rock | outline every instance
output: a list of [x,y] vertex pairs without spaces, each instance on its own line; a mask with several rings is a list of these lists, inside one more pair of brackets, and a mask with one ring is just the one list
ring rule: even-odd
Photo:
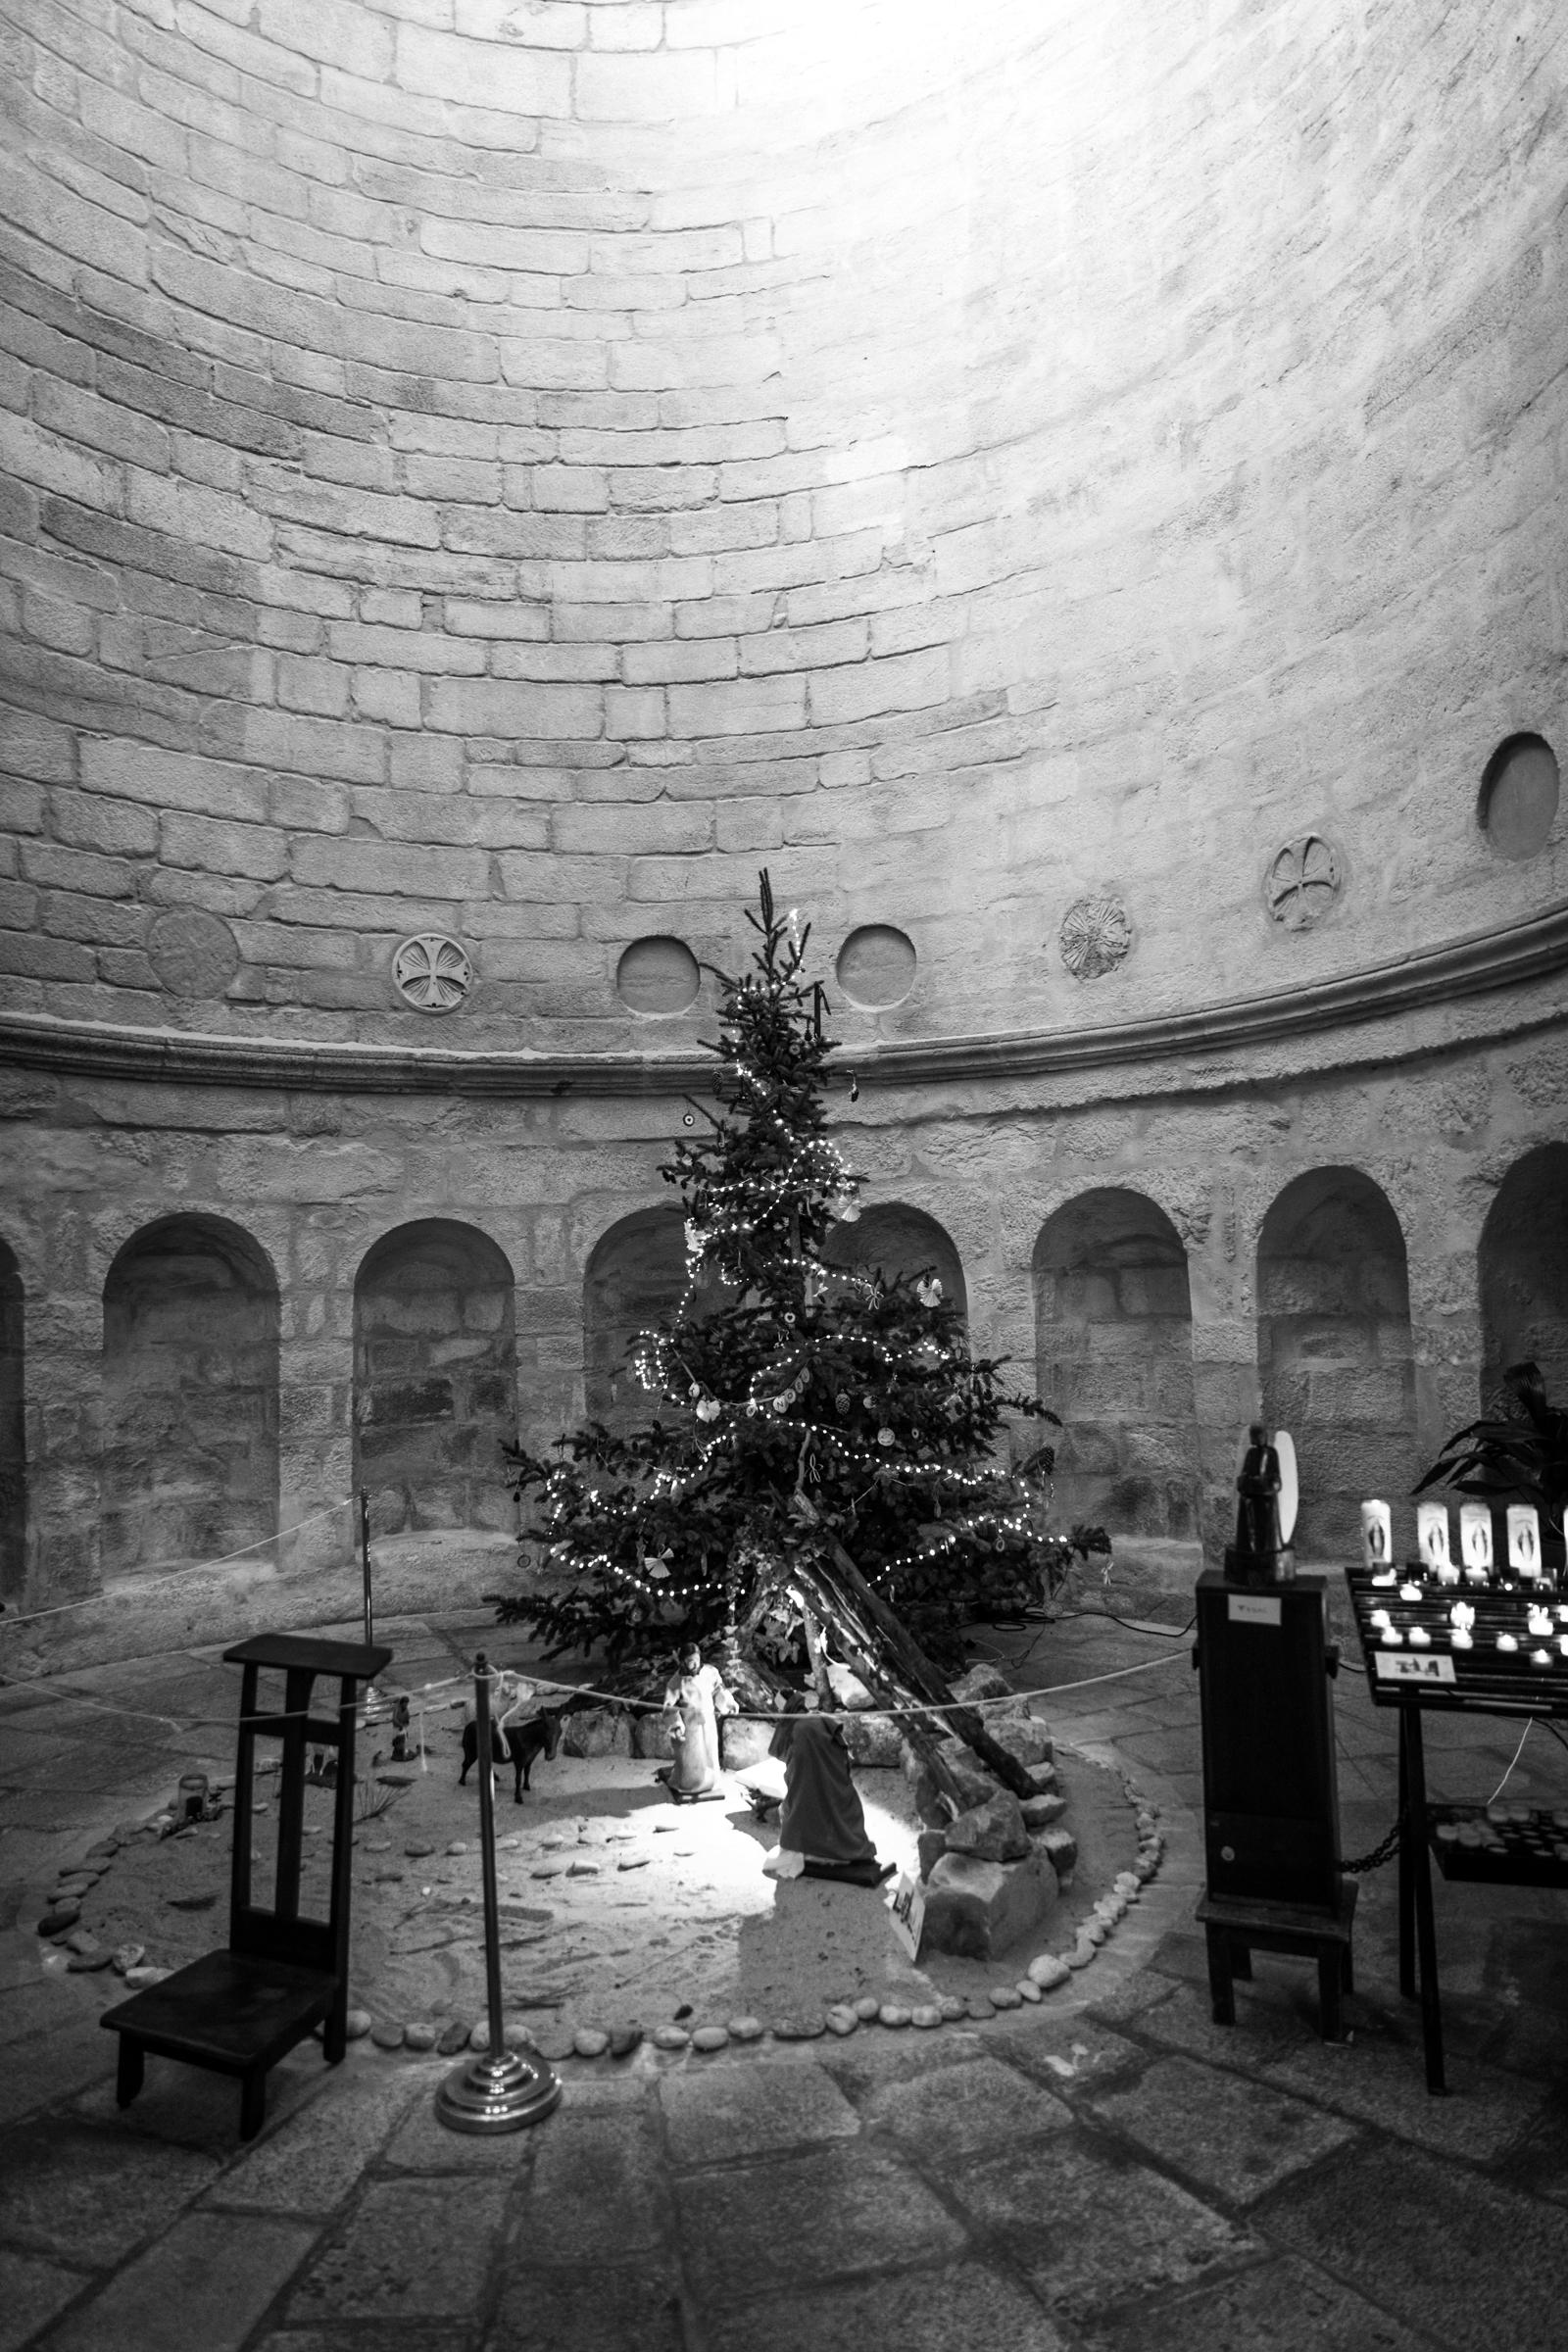
[[891,2002],[879,2004],[875,2012],[877,2019],[883,2026],[892,2030],[901,2030],[909,2026],[912,2020],[912,2011],[907,2007]]
[[819,2038],[826,2028],[822,2015],[804,2014],[778,2019],[773,2026],[774,2037],[779,2040],[792,2041]]
[[97,1882],[97,1874],[77,1874],[62,1879],[55,1888],[51,1900],[51,1907],[58,1907],[66,1902],[76,1901],[91,1890]]
[[126,1973],[124,1981],[127,1990],[138,1991],[165,1981],[172,1972],[167,1968],[143,1965],[132,1969]]
[[572,1879],[597,1878],[600,1874],[600,1864],[592,1862],[574,1861],[567,1868],[566,1875]]
[[76,1949],[72,1951],[68,1964],[68,1973],[90,1973],[109,1968],[112,1956],[108,1949],[95,1943],[89,1950]]
[[720,1721],[720,1759],[723,1770],[736,1771],[753,1767],[767,1758],[774,1726],[767,1721],[751,1718],[727,1717]]
[[467,2022],[454,2020],[443,2029],[436,2043],[438,2055],[450,2057],[459,2053],[468,2046],[472,2028]]
[[65,1936],[64,1940],[68,1949],[79,1956],[104,1949],[96,1936],[84,1926],[77,1926]]
[[691,2036],[686,2028],[671,2023],[656,2028],[651,2037],[655,2047],[671,2052],[685,2049],[690,2044]]
[[1050,1767],[1054,1760],[1054,1742],[1044,1724],[1031,1715],[1016,1715],[988,1720],[987,1728],[997,1743],[1018,1763],[1029,1768]]
[[577,1709],[564,1718],[562,1747],[566,1755],[585,1758],[616,1754],[628,1756],[632,1753],[631,1727],[626,1711],[616,1706],[594,1706]]
[[1136,1817],[1136,1826],[1141,1837],[1153,1833],[1157,1826],[1157,1817],[1152,1810],[1146,1807],[1139,1811]]
[[490,2045],[489,2028],[487,2021],[481,2020],[473,2025],[468,2035],[468,2047],[475,2052],[486,2052]]
[[556,1862],[535,1865],[530,1871],[530,1878],[534,1881],[550,1881],[562,1875],[564,1865]]
[[1066,1963],[1069,1971],[1078,1972],[1088,1966],[1094,1958],[1098,1947],[1088,1936],[1080,1935],[1071,1952],[1066,1955]]
[[975,2022],[988,2022],[997,2014],[991,2000],[986,1994],[976,1994],[968,1997],[965,2002],[965,2017]]
[[1048,1829],[1034,1838],[1035,1848],[1051,1865],[1060,1887],[1070,1885],[1078,1856],[1076,1838],[1072,1832],[1058,1827]]
[[118,1974],[124,1977],[132,1969],[138,1967],[145,1957],[145,1945],[138,1942],[126,1942],[116,1948],[112,1955],[112,1965]]
[[1022,1800],[1020,1808],[1023,1820],[1027,1828],[1032,1831],[1045,1829],[1060,1819],[1066,1809],[1066,1799],[1058,1793],[1046,1793]]
[[[966,1810],[983,1805],[997,1792],[997,1785],[961,1740],[950,1737],[937,1743],[938,1751],[951,1772]],[[925,1765],[906,1744],[904,1749],[904,1772],[912,1788],[916,1808],[925,1826],[946,1828],[950,1817],[947,1806]]]
[[1070,1972],[1066,1961],[1054,1953],[1042,1953],[1029,1963],[1026,1975],[1042,1992],[1049,1991],[1066,1981]]
[[623,2059],[632,2055],[641,2044],[643,2037],[641,2026],[629,2025],[612,2029],[610,2050],[612,2059]]
[[877,1996],[866,1994],[859,1997],[852,2004],[858,2017],[863,2022],[870,2022],[877,2019],[880,2014],[881,2004]]
[[386,2051],[394,2051],[404,2046],[405,2029],[401,2021],[383,2021],[373,2025],[370,2032],[370,2038],[374,2046]]
[[56,1905],[46,1912],[37,1923],[37,1936],[44,1937],[57,1937],[65,1935],[77,1925],[80,1918],[80,1903],[73,1901]]
[[917,1873],[922,1880],[927,1878],[935,1864],[948,1849],[945,1832],[941,1829],[927,1829],[920,1832],[917,1838]]
[[731,2039],[738,2043],[748,2043],[760,2040],[766,2030],[761,2021],[753,2016],[747,2015],[730,2019],[728,2023],[728,2033]]
[[638,1758],[664,1761],[670,1760],[672,1749],[671,1741],[672,1712],[656,1708],[633,1710],[630,1719],[631,1753]]
[[949,1686],[955,1699],[971,1704],[988,1699],[1013,1700],[1015,1695],[1004,1674],[990,1664],[978,1663],[968,1669]]
[[406,1844],[404,1851],[408,1859],[421,1859],[432,1855],[437,1851],[433,1843],[416,1841]]
[[989,1997],[995,2010],[1012,2010],[1021,2006],[1021,1997],[1011,1984],[998,1984],[991,1988]]
[[371,2032],[374,2021],[370,2012],[361,2007],[350,2007],[345,2014],[345,2038],[351,2041],[363,2038]]
[[605,2030],[589,2027],[578,2027],[571,2035],[571,2053],[582,2058],[592,2060],[604,2055],[610,2048],[610,2034]]
[[944,2023],[955,2023],[964,2018],[966,2011],[966,2004],[963,1998],[952,1994],[939,1997],[938,2004]]
[[1016,1861],[1031,1852],[1030,1840],[1018,1799],[1008,1791],[1000,1789],[985,1803],[961,1814],[947,1827],[944,1839],[949,1854],[966,1854],[982,1860],[1001,1863]]
[[412,2021],[406,2024],[404,2033],[405,2046],[412,2052],[425,2053],[436,2048],[438,2037],[438,2029],[435,2024],[425,2021]]
[[1103,1944],[1109,1932],[1104,1922],[1092,1917],[1083,1923],[1080,1929],[1080,1940],[1086,1939],[1097,1948]]
[[616,1869],[621,1872],[632,1872],[648,1867],[650,1857],[646,1855],[636,1856],[618,1856]]
[[726,2029],[716,2025],[708,2025],[697,2028],[690,2035],[692,2048],[710,2055],[727,2046],[729,2038]]
[[1055,1877],[1035,1852],[1017,1863],[1001,1863],[950,1852],[937,1863],[926,1883],[924,1940],[929,1949],[956,1953],[984,1960],[999,1958],[1017,1940],[1037,1928],[1058,1898]]
[[825,2023],[828,2032],[839,2037],[846,2037],[858,2031],[860,2020],[855,2009],[847,2005],[836,2005],[826,2010]]
[[466,1855],[469,1849],[466,1840],[456,1840],[449,1843],[445,1850],[448,1856],[459,1856]]
[[922,2003],[912,2007],[909,2012],[909,2024],[914,2029],[927,2031],[939,2028],[946,2022],[941,2003]]
[[1032,2004],[1039,2004],[1043,1997],[1041,1986],[1028,1977],[1018,1980],[1014,1988],[1022,2001]]
[[881,1715],[852,1715],[843,1727],[846,1743],[853,1760],[865,1769],[902,1770],[905,1749],[904,1739],[896,1723]]

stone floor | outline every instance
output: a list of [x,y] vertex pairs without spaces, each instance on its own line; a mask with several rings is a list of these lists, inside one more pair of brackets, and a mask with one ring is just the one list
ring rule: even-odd
[[[1451,2096],[1427,2096],[1416,2022],[1396,1987],[1393,1870],[1364,1881],[1347,2043],[1321,2043],[1307,1964],[1259,1958],[1231,2031],[1212,2026],[1193,1907],[1200,1884],[1197,1690],[1186,1642],[1081,1617],[1036,1638],[994,1636],[1023,1687],[1072,1685],[1042,1705],[1059,1739],[1128,1765],[1163,1814],[1166,1865],[1092,1966],[1036,2009],[922,2035],[868,2027],[846,2040],[565,2064],[563,2106],[536,2130],[490,2142],[445,2132],[431,2103],[446,2063],[354,2045],[340,2070],[301,2052],[273,2074],[266,2133],[241,2150],[232,2086],[154,2059],[136,2105],[116,2111],[102,1976],[44,1977],[34,1926],[55,1872],[116,1822],[150,1809],[190,1763],[229,1770],[233,1685],[206,1651],[0,1690],[0,2352],[311,2352],[372,2343],[386,2352],[1363,2352],[1504,2344],[1522,2352],[1568,2342],[1568,1901],[1439,1885],[1438,1916]],[[1345,1847],[1371,1848],[1394,1816],[1394,1726],[1349,1672],[1337,1687]],[[1435,1792],[1490,1797],[1520,1737],[1504,1723],[1437,1723],[1427,1738]],[[1513,1770],[1508,1796],[1568,1803],[1568,1755],[1537,1728]],[[460,1661],[478,1629],[430,1621],[392,1630],[405,1655]]]

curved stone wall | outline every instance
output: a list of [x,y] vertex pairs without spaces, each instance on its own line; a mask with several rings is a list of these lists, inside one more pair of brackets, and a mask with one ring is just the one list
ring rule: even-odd
[[1494,751],[1523,734],[1563,755],[1561,377],[1568,347],[1558,211],[1568,138],[1548,8],[1387,6],[1352,23],[1329,0],[1252,7],[1146,0],[1061,15],[1010,0],[971,12],[812,0],[2,0],[0,500],[10,868],[0,879],[4,1001],[22,1011],[244,1034],[664,1053],[690,1046],[710,1006],[650,1012],[615,992],[625,948],[647,937],[730,960],[756,865],[814,915],[822,975],[857,930],[901,931],[917,958],[906,994],[841,1010],[850,1042],[1115,1022],[1326,977],[1534,914],[1564,897],[1562,823],[1526,858],[1488,846],[1478,797]]

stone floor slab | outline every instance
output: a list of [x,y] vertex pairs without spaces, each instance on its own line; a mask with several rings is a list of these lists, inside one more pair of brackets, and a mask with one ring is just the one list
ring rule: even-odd
[[636,2261],[662,2246],[671,2218],[666,2165],[653,2133],[642,2120],[615,2113],[582,2115],[560,2112],[533,2130],[538,2141],[515,2248],[518,2263],[543,2266],[587,2266],[608,2260],[622,2263]]
[[960,2262],[935,2270],[911,2270],[893,2277],[784,2295],[770,2305],[745,2304],[710,2315],[705,2331],[706,2352],[1061,2352],[1065,2340],[1036,2300],[1012,2278],[981,2262]]
[[14,2129],[0,2139],[0,2230],[14,2243],[92,2266],[106,2266],[126,2257],[143,2240],[159,2231],[216,2177],[216,2160],[191,2150],[111,2138],[68,2118],[44,2117]]
[[1334,2278],[1296,2258],[1288,2257],[1231,2276],[1211,2287],[1175,2298],[1157,2298],[1144,2308],[1112,2317],[1090,2334],[1087,2352],[1429,2352],[1429,2341]]
[[689,2339],[683,2327],[679,2285],[667,2263],[659,2260],[629,2269],[603,2268],[588,2272],[510,2271],[496,2318],[482,2339],[486,2352],[684,2352]]
[[688,2275],[706,2312],[719,2312],[733,2300],[742,2282],[751,2296],[802,2287],[864,2270],[956,2257],[965,2250],[965,2231],[910,2169],[861,2146],[835,2143],[816,2152],[686,2177],[675,2189]]
[[49,2338],[49,2352],[236,2352],[310,2251],[317,2233],[309,2226],[269,2217],[233,2218],[213,2213],[184,2216],[163,2238],[120,2273],[91,2301],[74,2310]]
[[866,2124],[886,2131],[911,2147],[928,2167],[1003,2144],[1012,2144],[1071,2126],[1071,2110],[1038,2082],[986,2054],[959,2065],[885,2086],[865,2100],[863,2112]]
[[269,2130],[266,2136],[231,2160],[213,2184],[204,2202],[225,2207],[325,2216],[347,2196],[412,2103],[428,2087],[414,2070],[382,2071],[349,2058],[347,2077],[329,2097],[324,2083],[316,2097]]
[[1285,2190],[1256,2211],[1256,2225],[1277,2242],[1288,2245],[1456,2352],[1506,2345],[1510,2352],[1561,2352],[1568,2307],[1568,2213],[1514,2193],[1470,2171],[1412,2148],[1386,2143],[1358,2151]]
[[109,2035],[100,2028],[95,2015],[87,2019],[74,2018],[70,2023],[38,2038],[7,2047],[0,2071],[0,2128],[29,2113],[72,2096],[101,2078],[113,2079],[115,2058]]
[[951,2179],[951,2192],[978,2229],[997,2239],[1019,2265],[1047,2305],[1076,2326],[1133,2294],[1195,2281],[1214,2270],[1256,2258],[1260,2240],[1158,2174],[1074,2131],[1019,2150],[997,2153],[967,2165]]
[[68,2303],[90,2283],[87,2275],[35,2255],[0,2248],[0,2352],[21,2352]]
[[1181,2057],[1158,2060],[1130,2088],[1098,2096],[1092,2109],[1107,2124],[1205,2191],[1237,2205],[1247,2205],[1355,2136],[1354,2126],[1311,2104]]
[[753,2157],[806,2143],[856,2136],[860,2126],[855,2110],[829,2076],[810,2062],[760,2068],[741,2061],[665,2077],[657,2087],[670,2152],[677,2165],[694,2166]]
[[289,2321],[318,2326],[324,2319],[466,2319],[479,2313],[503,2229],[504,2185],[487,2180],[372,2181],[318,2256],[289,2298]]

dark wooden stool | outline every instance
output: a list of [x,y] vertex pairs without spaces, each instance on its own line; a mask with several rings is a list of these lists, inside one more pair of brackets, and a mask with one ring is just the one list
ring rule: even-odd
[[1340,1880],[1338,1905],[1332,1912],[1302,1905],[1202,1895],[1195,1914],[1205,1932],[1213,2021],[1227,2027],[1235,2024],[1234,1981],[1251,1979],[1250,1955],[1254,1948],[1316,1959],[1320,1993],[1320,2032],[1325,2041],[1344,2039],[1341,1994],[1352,1989],[1351,1933],[1358,1888],[1355,1880]]
[[[239,2078],[241,2084],[240,2137],[251,2140],[264,2122],[267,2072],[319,2024],[327,2063],[339,2063],[346,2045],[357,1690],[387,1666],[393,1653],[386,1648],[288,1635],[255,1637],[223,1654],[244,1667],[236,1764],[228,1949],[206,1955],[106,2012],[100,2023],[121,2036],[116,2093],[122,2108],[141,2090],[147,2051]],[[307,1746],[330,1751],[336,1766],[328,1919],[300,1917]],[[251,1900],[255,1745],[259,1737],[281,1741],[275,1892],[270,1909]],[[286,1680],[283,1711],[274,1715],[257,1713],[258,1676],[264,1667],[282,1669]],[[311,1715],[311,1690],[317,1676],[335,1677],[339,1686],[336,1715]]]

